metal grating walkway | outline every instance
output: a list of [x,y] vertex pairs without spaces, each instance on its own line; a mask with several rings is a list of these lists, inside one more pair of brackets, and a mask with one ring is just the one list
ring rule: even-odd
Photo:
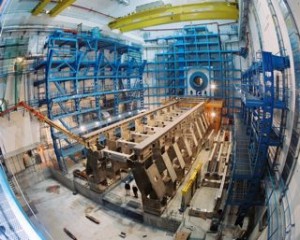
[[243,123],[241,118],[240,117],[236,115],[234,119],[235,119],[234,132],[235,140],[236,144],[235,159],[234,178],[240,178],[245,179],[246,176],[251,176],[250,160],[249,153],[249,148],[250,138],[246,133],[246,127]]

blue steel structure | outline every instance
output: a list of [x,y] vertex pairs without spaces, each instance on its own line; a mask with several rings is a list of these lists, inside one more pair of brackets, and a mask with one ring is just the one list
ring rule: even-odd
[[[139,110],[144,108],[144,96],[143,73],[146,62],[142,60],[141,53],[141,47],[133,44],[129,45],[119,39],[115,39],[101,35],[100,30],[96,28],[89,32],[79,33],[81,34],[59,31],[54,32],[48,39],[48,46],[47,59],[36,65],[35,69],[45,71],[45,79],[36,81],[34,85],[40,90],[40,104],[46,103],[48,110],[48,117],[52,120],[57,121],[68,130],[76,134],[83,134],[112,122],[116,115],[120,119],[128,115],[128,111],[133,114]],[[65,158],[69,157],[76,161],[75,156],[79,153],[84,153],[84,146],[71,139],[51,128],[51,134],[53,141],[54,148],[58,161],[59,167],[63,172],[67,172]]]
[[242,74],[242,80],[241,96],[242,104],[242,120],[236,116],[235,121],[235,133],[236,143],[233,162],[232,177],[229,188],[227,203],[231,205],[238,205],[239,209],[236,224],[241,224],[250,207],[264,203],[264,193],[261,187],[268,163],[269,147],[280,147],[283,140],[283,129],[275,126],[273,117],[276,110],[282,110],[286,109],[286,89],[280,88],[279,84],[275,80],[275,74],[283,74],[284,70],[289,68],[289,58],[276,56],[269,52],[262,52],[260,61],[254,62],[250,68]]
[[[229,49],[221,40],[221,36],[220,32],[212,32],[208,30],[207,26],[201,25],[187,25],[175,35],[145,40],[146,42],[157,44],[157,50],[154,61],[147,63],[146,73],[153,75],[153,81],[149,90],[149,97],[156,97],[161,98],[174,97],[186,95],[198,95],[202,97],[209,98],[213,97],[225,99],[227,106],[233,107],[237,98],[234,93],[234,85],[240,81],[240,69],[233,65],[234,55],[240,55],[239,49]],[[205,84],[209,85],[207,81],[202,78],[202,82],[199,86],[199,92],[196,88],[192,91],[188,91],[189,71],[194,69],[201,71],[203,70],[208,72],[207,79],[217,87],[214,90],[207,88],[203,91]],[[233,29],[230,34],[234,33]]]

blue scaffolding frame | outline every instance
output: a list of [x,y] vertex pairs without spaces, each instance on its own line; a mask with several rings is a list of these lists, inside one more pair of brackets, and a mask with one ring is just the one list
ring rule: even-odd
[[[104,111],[109,113],[110,119],[115,119],[114,116],[119,116],[119,119],[128,112],[134,114],[139,110],[144,108],[144,97],[143,74],[146,62],[142,60],[141,50],[141,46],[132,44],[130,46],[121,40],[108,37],[102,36],[99,29],[95,28],[88,32],[78,34],[66,32],[59,30],[50,35],[47,44],[48,48],[47,59],[38,63],[35,67],[36,70],[42,69],[45,73],[45,80],[36,82],[35,86],[39,87],[43,85],[45,92],[44,98],[40,98],[40,103],[46,103],[48,110],[48,117],[52,120],[57,121],[70,131],[76,134],[83,134],[113,121],[105,121]],[[51,133],[54,148],[60,170],[67,173],[67,167],[64,158],[69,157],[75,161],[74,155],[80,153],[84,153],[84,146],[68,138],[51,127]]]
[[[273,146],[277,147],[281,146],[283,139],[283,131],[274,126],[273,117],[275,109],[286,109],[286,89],[278,87],[274,79],[274,72],[277,71],[283,73],[285,69],[289,68],[289,61],[288,57],[281,57],[273,55],[269,52],[262,52],[260,61],[254,62],[250,68],[242,74],[242,80],[241,96],[242,104],[242,119],[235,117],[235,132],[236,140],[232,172],[233,172],[229,188],[227,204],[240,206],[236,223],[241,225],[250,207],[264,203],[264,194],[261,190],[261,182],[264,176],[266,168],[268,164],[268,149]],[[242,138],[247,144],[242,148]],[[240,154],[240,151],[247,152],[247,154]],[[244,122],[244,126],[241,122]]]
[[[154,80],[149,88],[149,97],[162,97],[160,98],[174,97],[182,95],[192,95],[188,90],[188,81],[187,77],[189,69],[198,69],[205,68],[208,72],[210,81],[217,86],[212,95],[209,91],[213,91],[208,89],[209,92],[202,91],[200,93],[193,91],[193,94],[201,95],[201,97],[211,98],[212,97],[225,99],[228,107],[233,108],[235,103],[234,96],[234,85],[240,81],[240,69],[235,67],[233,61],[233,56],[241,54],[238,49],[227,49],[221,41],[221,34],[218,32],[210,32],[206,25],[187,25],[176,35],[144,40],[147,42],[157,44],[158,48],[158,53],[156,53],[154,61],[148,62],[145,72],[153,74]],[[234,30],[230,33],[233,34]]]

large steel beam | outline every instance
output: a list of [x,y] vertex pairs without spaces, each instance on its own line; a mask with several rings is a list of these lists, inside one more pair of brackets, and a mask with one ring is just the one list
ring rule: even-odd
[[206,2],[191,4],[173,6],[169,4],[157,8],[135,13],[129,15],[124,17],[119,18],[109,23],[109,27],[112,29],[119,29],[123,32],[131,31],[153,26],[178,22],[185,21],[208,20],[226,19],[231,20],[237,20],[239,15],[237,5],[236,3],[230,3],[223,1],[225,2]]
[[134,147],[135,154],[139,156],[139,155],[143,155],[143,151],[153,144],[153,143],[157,141],[161,138],[164,137],[165,134],[174,129],[179,124],[192,114],[196,112],[198,110],[204,107],[205,102],[201,102],[191,109],[181,115],[172,122],[170,123],[160,131],[156,132],[155,134],[151,135],[143,141]]
[[41,0],[32,11],[32,13],[31,11],[32,15],[36,16],[44,11],[44,8],[52,1],[50,0]]
[[53,17],[57,16],[58,14],[68,7],[77,0],[63,0],[57,4],[49,13],[50,16]]
[[179,101],[174,101],[164,106],[163,106],[150,111],[145,112],[138,115],[124,120],[113,124],[84,135],[82,136],[88,143],[94,142],[98,139],[100,134],[103,134],[116,128],[124,126],[124,124],[128,124],[128,123],[142,118],[160,110],[166,108],[170,107],[176,104]]

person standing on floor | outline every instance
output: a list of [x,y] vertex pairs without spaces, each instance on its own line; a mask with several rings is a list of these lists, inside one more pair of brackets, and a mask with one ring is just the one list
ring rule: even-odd
[[138,188],[134,185],[132,188],[134,195],[135,198],[138,198]]
[[126,196],[130,196],[130,189],[131,189],[130,185],[128,181],[126,181],[125,184],[125,190]]

